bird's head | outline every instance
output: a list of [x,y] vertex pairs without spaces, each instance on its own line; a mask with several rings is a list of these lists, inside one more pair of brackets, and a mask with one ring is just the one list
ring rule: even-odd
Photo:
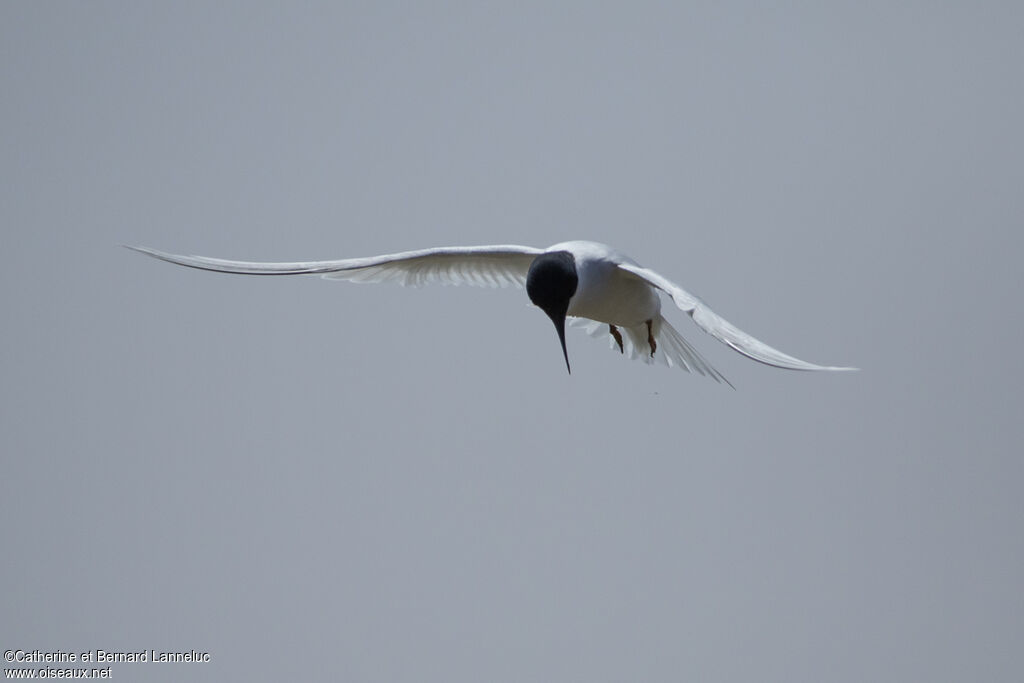
[[578,285],[578,278],[573,255],[566,251],[557,251],[542,254],[536,257],[532,263],[528,272],[526,284],[527,292],[532,303],[540,308],[549,316],[556,328],[566,361],[567,369],[571,374],[565,340],[565,322],[570,300],[575,293]]

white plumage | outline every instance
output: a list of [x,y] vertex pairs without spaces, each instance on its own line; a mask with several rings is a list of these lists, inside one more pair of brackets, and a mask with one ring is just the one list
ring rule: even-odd
[[[590,335],[610,333],[612,347],[651,363],[657,360],[728,383],[661,315],[661,300],[657,292],[663,292],[703,330],[748,358],[776,367],[795,370],[842,371],[856,368],[822,366],[804,361],[777,350],[735,327],[682,287],[603,244],[586,241],[563,242],[544,249],[516,245],[466,246],[425,249],[363,258],[302,262],[251,262],[177,255],[142,247],[128,248],[178,265],[219,272],[256,275],[320,275],[324,278],[368,283],[393,282],[411,287],[435,283],[494,287],[526,285],[537,256],[570,262],[562,275],[571,279],[572,288],[561,316],[576,319]],[[537,287],[544,291],[549,282],[538,276]],[[558,328],[557,315],[546,309]]]

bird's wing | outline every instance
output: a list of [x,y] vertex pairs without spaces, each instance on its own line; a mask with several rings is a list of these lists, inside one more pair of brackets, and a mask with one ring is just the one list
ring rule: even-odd
[[619,263],[619,268],[668,293],[679,308],[690,315],[694,322],[706,332],[745,356],[768,365],[786,369],[801,370],[818,370],[839,371],[856,370],[856,368],[823,366],[801,360],[780,351],[764,343],[736,327],[710,309],[701,299],[652,270],[628,263]]
[[148,248],[129,246],[128,248],[168,262],[188,267],[219,272],[256,275],[320,275],[325,278],[369,283],[394,282],[411,287],[434,283],[498,287],[510,285],[524,287],[529,268],[535,256],[544,250],[531,247],[511,245],[433,248],[370,257],[323,261],[299,262],[253,262],[225,260],[199,256],[176,255]]

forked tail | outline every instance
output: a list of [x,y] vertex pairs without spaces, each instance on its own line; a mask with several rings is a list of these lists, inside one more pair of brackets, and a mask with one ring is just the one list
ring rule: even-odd
[[[716,381],[724,383],[734,388],[732,384],[706,360],[660,313],[652,322],[651,333],[655,341],[655,348],[652,354],[648,338],[648,331],[646,323],[630,327],[618,327],[623,342],[622,353],[632,359],[639,359],[649,364],[660,362],[667,365],[710,377]],[[612,350],[619,351],[618,343],[612,335],[608,324],[582,318],[573,318],[572,324],[581,328],[591,336],[608,338]]]

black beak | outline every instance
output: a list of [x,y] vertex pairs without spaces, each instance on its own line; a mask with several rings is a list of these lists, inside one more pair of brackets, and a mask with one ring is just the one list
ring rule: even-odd
[[560,315],[556,313],[549,313],[550,318],[554,324],[557,331],[565,359],[568,373],[571,374],[571,368],[569,362],[565,338],[565,331],[566,315],[563,313]]
[[575,257],[569,251],[555,251],[542,254],[536,257],[531,264],[526,279],[526,289],[531,302],[545,312],[553,322],[558,333],[566,363],[567,370],[571,373],[565,338],[565,324],[570,302],[576,291],[578,284],[578,277],[575,266]]

